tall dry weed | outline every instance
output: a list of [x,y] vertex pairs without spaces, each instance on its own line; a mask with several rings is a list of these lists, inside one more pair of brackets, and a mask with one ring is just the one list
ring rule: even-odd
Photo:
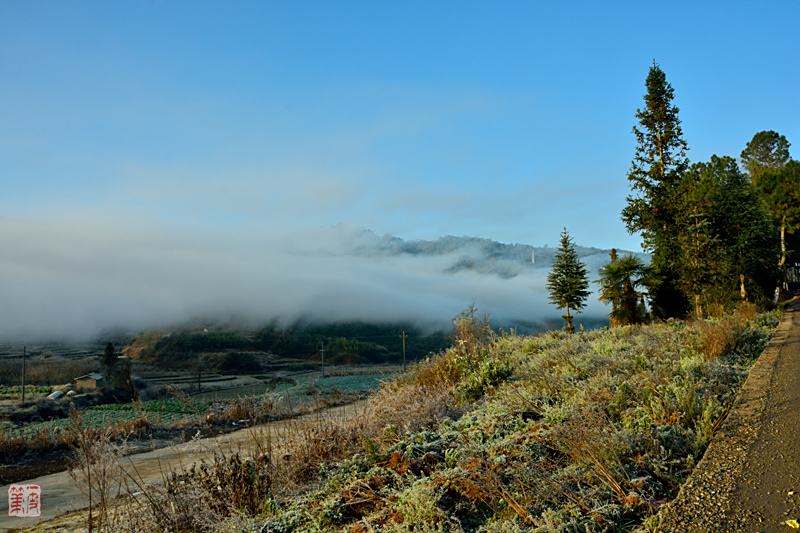
[[86,428],[78,411],[73,411],[71,415],[71,425],[68,432],[72,437],[74,457],[69,473],[88,501],[87,528],[90,532],[96,529],[109,531],[114,530],[115,518],[113,500],[123,494],[122,475],[119,460],[125,453],[124,444],[113,443],[111,431]]
[[698,350],[706,360],[713,360],[720,357],[734,348],[739,337],[747,321],[735,315],[718,320],[708,320],[698,321],[694,326],[699,335],[698,340]]

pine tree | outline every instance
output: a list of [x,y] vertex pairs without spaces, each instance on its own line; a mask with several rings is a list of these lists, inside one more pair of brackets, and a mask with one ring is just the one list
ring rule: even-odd
[[584,265],[579,259],[573,242],[566,228],[561,233],[560,246],[555,255],[553,266],[547,278],[547,286],[550,296],[550,302],[554,304],[560,309],[564,309],[565,330],[569,333],[574,333],[573,318],[570,311],[580,312],[585,306],[586,300],[589,294],[587,273]]
[[645,278],[646,269],[642,261],[632,255],[627,255],[621,258],[616,258],[616,251],[612,250],[611,261],[600,269],[600,300],[611,304],[610,322],[612,326],[635,324],[643,322],[645,318],[644,306],[640,304],[644,297],[643,289]]
[[678,114],[679,110],[673,103],[674,91],[660,67],[654,62],[649,71],[646,81],[647,92],[644,98],[644,108],[637,110],[636,117],[639,124],[633,128],[637,144],[628,179],[634,194],[629,196],[622,217],[629,232],[641,232],[643,249],[652,255],[649,293],[654,314],[661,318],[684,316],[687,310],[687,299],[679,287],[680,271],[680,248],[675,231],[677,190],[683,174],[688,167],[687,148]]
[[747,300],[755,296],[761,299],[774,279],[774,263],[777,256],[777,244],[769,217],[758,195],[733,158],[713,156],[709,161],[692,165],[685,175],[680,188],[680,210],[675,229],[681,249],[681,286],[692,297],[696,318],[704,316],[704,306],[711,303],[731,306],[741,299]]
[[[769,211],[776,223],[780,245],[780,255],[778,261],[778,268],[785,284],[787,257],[787,234],[792,233],[800,229],[800,161],[792,160],[779,168],[766,168],[752,176],[754,185],[765,201]],[[780,282],[775,289],[774,298],[775,304],[779,300],[783,286]]]
[[749,142],[741,153],[740,157],[742,164],[747,170],[751,177],[755,177],[759,172],[765,169],[775,169],[783,167],[789,160],[790,156],[789,152],[790,144],[786,137],[772,130],[757,132]]
[[681,230],[677,233],[677,242],[680,247],[682,260],[680,281],[682,289],[691,296],[695,317],[699,319],[704,317],[704,301],[713,300],[711,289],[716,279],[720,279],[721,264],[720,259],[721,244],[712,224],[713,211],[709,209],[706,200],[706,191],[698,187],[688,191],[680,221],[675,226]]
[[707,168],[715,177],[715,190],[713,200],[715,207],[715,223],[719,235],[724,245],[724,253],[727,263],[726,283],[732,293],[729,299],[737,298],[746,301],[765,302],[770,288],[775,286],[778,276],[777,268],[779,249],[776,228],[757,190],[747,177],[740,171],[733,158],[712,156]]

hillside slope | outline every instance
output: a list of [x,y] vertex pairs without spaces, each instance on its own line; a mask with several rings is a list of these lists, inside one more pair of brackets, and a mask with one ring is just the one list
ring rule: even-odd
[[[190,508],[191,502],[242,494],[235,472],[252,477],[263,467],[269,476],[269,499],[243,507],[217,507],[213,519],[220,524],[240,523],[243,511],[250,526],[270,531],[403,529],[412,524],[425,530],[511,531],[541,527],[560,530],[631,529],[648,524],[658,509],[672,498],[697,463],[751,365],[764,348],[778,319],[771,315],[736,316],[690,324],[680,322],[585,332],[570,336],[557,332],[529,337],[509,335],[495,337],[483,323],[460,323],[457,347],[414,367],[406,376],[387,383],[368,400],[363,417],[338,424],[323,424],[300,435],[291,452],[264,463],[264,455],[242,464],[239,459],[205,471],[214,494],[183,488],[198,484],[175,484],[150,507],[154,517],[163,521],[163,508]],[[170,520],[195,520],[183,515]]]
[[[325,474],[325,484],[301,499],[292,501],[267,523],[270,531],[290,530],[317,521],[332,528],[351,526],[363,519],[372,525],[417,524],[453,529],[509,531],[523,526],[578,530],[588,527],[632,528],[673,496],[703,453],[715,426],[755,357],[761,353],[768,337],[767,328],[746,326],[733,319],[722,323],[693,326],[678,324],[608,330],[567,337],[559,333],[533,337],[502,337],[471,354],[454,351],[434,365],[460,369],[450,392],[463,411],[424,430],[406,434],[383,432],[372,439],[374,450],[356,454]],[[426,385],[428,370],[420,369],[417,379]]]
[[[422,258],[444,257],[448,259],[443,265],[443,272],[452,273],[471,271],[476,273],[494,275],[505,279],[509,279],[536,269],[549,269],[552,265],[556,249],[548,246],[537,246],[519,243],[505,243],[481,237],[446,235],[433,240],[407,240],[391,235],[379,235],[369,229],[355,229],[339,226],[330,230],[337,235],[333,241],[341,243],[339,249],[332,249],[333,253],[340,253],[363,257],[381,257],[404,256]],[[608,262],[610,250],[595,247],[576,246],[577,254],[593,271]],[[619,249],[619,254],[632,254],[648,261],[648,255]]]

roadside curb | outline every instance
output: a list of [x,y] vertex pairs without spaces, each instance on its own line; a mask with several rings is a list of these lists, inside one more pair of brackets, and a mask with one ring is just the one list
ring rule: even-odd
[[[714,435],[704,455],[681,488],[676,498],[662,508],[658,515],[657,531],[704,532],[731,530],[736,528],[736,522],[743,518],[730,504],[738,486],[730,481],[737,478],[747,466],[748,452],[759,436],[762,416],[765,412],[782,346],[792,325],[793,314],[800,313],[800,307],[796,301],[784,314],[769,343],[762,354],[753,365],[734,402],[733,406],[719,430]],[[730,516],[735,512],[737,517]]]

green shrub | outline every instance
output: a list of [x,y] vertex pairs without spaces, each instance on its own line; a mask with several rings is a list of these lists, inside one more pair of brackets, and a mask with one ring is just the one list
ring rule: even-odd
[[495,387],[512,375],[512,369],[509,363],[499,361],[491,358],[487,358],[480,361],[474,370],[465,372],[465,376],[458,388],[458,393],[463,401],[473,401],[481,397],[489,390]]

